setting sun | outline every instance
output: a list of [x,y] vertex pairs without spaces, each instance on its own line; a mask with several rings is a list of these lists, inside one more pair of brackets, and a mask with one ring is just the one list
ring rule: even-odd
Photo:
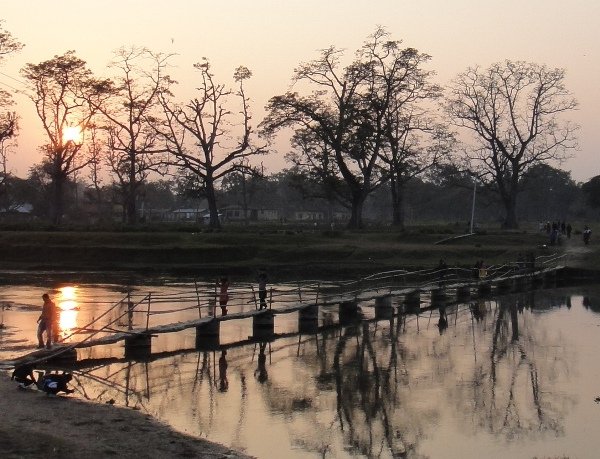
[[70,126],[66,128],[65,127],[63,134],[63,141],[66,143],[70,141],[74,142],[75,143],[80,143],[82,139],[82,132],[80,127],[78,126]]

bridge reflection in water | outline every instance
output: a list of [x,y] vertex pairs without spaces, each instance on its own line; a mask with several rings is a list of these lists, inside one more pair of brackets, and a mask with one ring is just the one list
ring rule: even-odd
[[[193,344],[187,349],[152,353],[141,360],[128,360],[118,356],[102,358],[92,352],[76,363],[74,381],[78,396],[100,402],[114,401],[118,404],[143,410],[181,430],[219,442],[259,457],[518,457],[550,456],[563,451],[556,441],[565,435],[565,419],[572,410],[576,398],[571,390],[575,348],[562,330],[566,308],[552,309],[572,303],[563,297],[548,297],[546,293],[532,292],[508,295],[497,300],[480,299],[378,321],[373,310],[351,325],[340,325],[332,313],[321,310],[319,333],[220,345],[212,350],[198,351]],[[577,314],[588,312],[579,306]],[[291,316],[285,320],[295,323]]]

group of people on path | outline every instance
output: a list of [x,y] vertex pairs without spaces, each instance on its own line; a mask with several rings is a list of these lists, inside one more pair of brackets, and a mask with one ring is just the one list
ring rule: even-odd
[[[230,297],[229,293],[230,281],[227,276],[223,276],[216,281],[216,286],[218,302],[221,309],[221,315],[225,317],[228,313],[227,307]],[[258,301],[257,306],[259,310],[263,309],[267,309],[267,290],[268,276],[265,269],[261,268],[258,273],[257,277],[258,289]]]
[[[545,231],[549,238],[550,245],[559,245],[561,242],[561,237],[565,236],[570,240],[573,229],[571,224],[564,221],[558,221],[552,222],[548,221],[544,222],[540,222],[540,231]],[[588,225],[585,225],[582,235],[584,244],[588,246],[591,236],[591,230]]]
[[[73,377],[70,373],[49,371],[43,372],[39,371],[39,376],[36,378],[34,374],[34,364],[23,364],[15,367],[11,379],[16,381],[19,389],[26,389],[34,384],[38,389],[49,395],[56,395],[61,392],[69,394],[75,391],[67,386]],[[58,342],[60,337],[59,312],[56,305],[47,293],[42,294],[43,305],[41,313],[37,320],[38,325],[37,330],[38,348],[44,348],[51,349],[53,343]]]

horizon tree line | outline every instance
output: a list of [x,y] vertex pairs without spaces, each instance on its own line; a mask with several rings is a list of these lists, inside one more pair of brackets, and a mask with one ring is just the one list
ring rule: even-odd
[[[253,74],[242,65],[233,72],[234,88],[217,81],[206,58],[193,66],[199,72],[195,96],[183,103],[174,94],[177,84],[168,74],[170,56],[135,47],[118,49],[108,67],[114,72],[113,78],[97,78],[73,50],[38,64],[27,64],[21,72],[48,140],[40,148],[45,158],[37,172],[50,190],[49,217],[54,224],[61,224],[66,182],[86,170],[97,191],[103,167],[107,169],[122,198],[124,222],[137,223],[136,197],[151,174],[187,175],[197,192],[207,198],[211,227],[220,228],[216,189],[233,177],[255,177],[265,172],[253,164],[254,158],[270,153],[271,143],[280,132],[289,133],[292,140],[286,158],[297,175],[297,184],[305,194],[350,209],[349,228],[362,229],[365,201],[382,186],[390,193],[390,212],[393,225],[404,228],[408,184],[416,178],[426,179],[430,170],[452,164],[457,175],[469,177],[498,197],[504,208],[503,228],[518,228],[518,197],[524,187],[524,177],[540,165],[565,160],[576,146],[576,127],[563,117],[578,105],[564,85],[565,71],[533,63],[506,61],[483,69],[475,66],[458,75],[445,89],[433,82],[434,72],[427,68],[432,57],[391,38],[387,31],[379,26],[349,60],[344,51],[333,46],[322,50],[315,59],[299,64],[292,76],[292,90],[268,100],[265,117],[255,130],[244,84]],[[10,95],[0,95],[0,150],[3,160],[2,185],[7,176],[5,142],[16,137],[18,116],[9,110]],[[0,26],[0,60],[23,46]]]

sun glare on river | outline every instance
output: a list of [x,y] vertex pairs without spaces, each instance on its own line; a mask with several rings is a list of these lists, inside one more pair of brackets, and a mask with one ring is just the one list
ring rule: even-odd
[[59,321],[60,330],[63,335],[69,335],[73,329],[77,327],[77,319],[79,307],[77,300],[77,287],[68,286],[66,287],[61,287],[59,290],[58,307],[60,316]]

